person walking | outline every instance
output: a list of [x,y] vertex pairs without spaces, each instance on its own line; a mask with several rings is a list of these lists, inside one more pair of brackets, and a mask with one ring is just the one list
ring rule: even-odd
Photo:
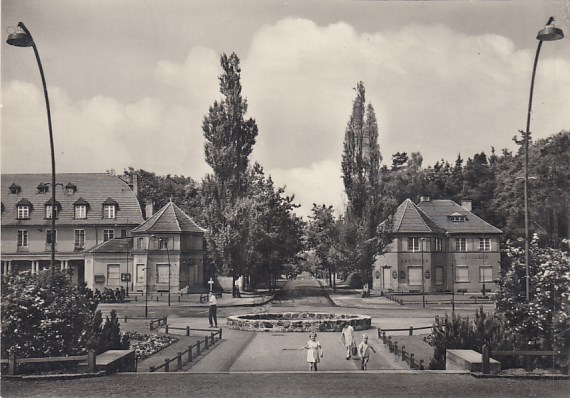
[[214,327],[218,328],[217,327],[217,300],[214,293],[210,291],[209,300],[209,323],[211,328]]
[[317,366],[323,356],[323,352],[321,344],[316,340],[317,335],[316,332],[311,332],[309,336],[310,338],[308,342],[305,346],[300,349],[303,350],[307,350],[307,361],[310,365],[310,371],[317,371],[318,367]]
[[342,329],[340,338],[340,342],[342,343],[346,350],[346,358],[347,360],[351,359],[352,354],[352,350],[355,345],[354,338],[354,329],[349,322],[345,322]]
[[367,370],[367,366],[369,361],[370,353],[370,351],[376,353],[375,349],[368,343],[368,337],[366,333],[365,335],[364,333],[362,342],[359,344],[358,348],[358,352],[361,358],[361,370]]

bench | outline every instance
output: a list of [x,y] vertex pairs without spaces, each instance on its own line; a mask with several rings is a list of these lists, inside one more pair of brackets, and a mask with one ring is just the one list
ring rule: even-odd
[[[205,303],[209,301],[209,293],[201,293],[200,298],[200,303]],[[217,298],[222,298],[222,293],[220,292],[214,292],[214,296]]]

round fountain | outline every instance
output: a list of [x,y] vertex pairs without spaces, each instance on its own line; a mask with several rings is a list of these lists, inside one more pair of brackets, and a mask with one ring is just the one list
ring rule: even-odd
[[351,314],[339,314],[308,312],[285,312],[283,313],[268,313],[236,315],[227,317],[227,324],[230,329],[258,332],[308,332],[312,331],[331,332],[340,332],[345,322],[350,323],[355,330],[368,330],[371,326],[371,316]]

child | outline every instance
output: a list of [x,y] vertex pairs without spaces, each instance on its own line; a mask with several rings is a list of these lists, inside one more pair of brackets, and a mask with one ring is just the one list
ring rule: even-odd
[[323,356],[322,346],[316,339],[317,335],[315,332],[311,332],[309,336],[311,338],[305,346],[301,348],[301,350],[306,349],[307,351],[307,361],[310,365],[310,371],[317,371],[317,365],[320,360]]
[[369,359],[370,355],[370,351],[376,352],[374,348],[368,344],[368,337],[365,333],[363,336],[363,341],[359,344],[358,349],[359,354],[361,358],[361,369],[363,370],[367,370],[367,366]]
[[352,354],[352,349],[355,344],[354,341],[354,328],[347,322],[343,323],[343,328],[341,332],[340,341],[344,346],[346,350],[346,359],[349,360]]

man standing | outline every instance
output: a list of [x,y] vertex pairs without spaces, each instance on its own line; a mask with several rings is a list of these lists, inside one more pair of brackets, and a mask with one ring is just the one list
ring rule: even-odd
[[209,321],[210,327],[216,327],[217,329],[217,301],[214,293],[210,291],[209,300]]

